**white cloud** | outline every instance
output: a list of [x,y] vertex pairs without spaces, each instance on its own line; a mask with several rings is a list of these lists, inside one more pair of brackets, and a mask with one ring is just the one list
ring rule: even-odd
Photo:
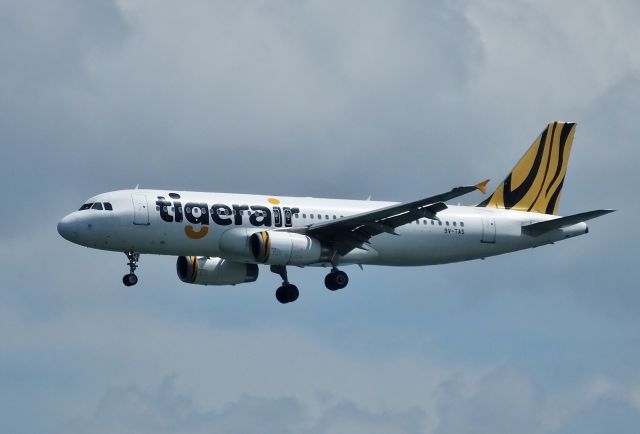
[[[638,184],[635,116],[640,105],[637,2],[468,1],[354,2],[130,2],[3,3],[0,7],[0,52],[8,61],[0,65],[0,179],[5,188],[0,291],[0,406],[8,410],[7,427],[36,432],[74,418],[77,431],[173,431],[188,422],[195,432],[214,428],[225,430],[261,423],[271,432],[478,432],[479,424],[491,431],[553,432],[594,431],[608,423],[619,433],[635,428],[638,411],[637,352],[638,271],[633,262],[639,238],[631,225],[639,211],[632,187]],[[580,121],[561,210],[618,207],[620,212],[593,223],[589,237],[486,262],[417,270],[365,270],[343,294],[318,295],[320,270],[293,271],[306,288],[297,307],[285,311],[271,303],[276,278],[265,271],[259,284],[233,289],[189,288],[176,282],[170,259],[143,257],[140,286],[129,292],[118,285],[125,257],[67,246],[55,233],[55,220],[96,192],[135,185],[288,194],[409,199],[459,183],[504,175],[546,122],[557,117]],[[580,373],[565,381],[561,375],[574,369]]]

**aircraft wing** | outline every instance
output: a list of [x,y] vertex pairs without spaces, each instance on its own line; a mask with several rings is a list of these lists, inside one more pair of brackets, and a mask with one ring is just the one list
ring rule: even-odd
[[371,237],[383,233],[397,234],[394,229],[421,218],[426,218],[438,220],[437,213],[448,208],[444,202],[477,190],[485,192],[488,179],[472,186],[463,186],[454,188],[448,192],[439,194],[415,201],[390,206],[330,221],[313,224],[303,228],[296,228],[290,231],[300,232],[313,237],[332,244],[340,255],[344,255],[355,248],[361,248],[363,244],[368,242]]

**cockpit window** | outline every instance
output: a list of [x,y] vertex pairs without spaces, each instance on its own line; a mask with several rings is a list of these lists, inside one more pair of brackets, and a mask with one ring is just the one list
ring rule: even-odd
[[113,209],[112,204],[108,202],[106,202],[102,205],[104,205],[104,209],[110,211],[114,210]]
[[83,204],[79,209],[79,211],[90,209],[92,207],[93,203],[85,203],[87,204]]
[[98,210],[103,210],[103,208],[102,203],[98,202],[96,202],[91,208],[91,209]]

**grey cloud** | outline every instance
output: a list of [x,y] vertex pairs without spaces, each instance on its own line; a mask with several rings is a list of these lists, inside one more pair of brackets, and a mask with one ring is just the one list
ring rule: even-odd
[[113,388],[104,395],[91,419],[74,421],[64,428],[62,432],[85,433],[224,433],[295,433],[303,418],[303,408],[294,398],[275,398],[271,399],[246,396],[236,401],[228,403],[220,410],[199,411],[190,398],[178,392],[171,378],[167,378],[157,388],[147,389],[134,385],[123,388]]
[[103,396],[94,414],[89,418],[71,422],[61,431],[68,433],[194,433],[304,433],[312,434],[348,433],[422,433],[423,412],[413,409],[403,412],[386,411],[374,412],[365,410],[351,402],[342,402],[328,407],[316,418],[311,417],[304,405],[294,398],[272,398],[245,396],[226,404],[221,409],[199,410],[192,399],[179,392],[171,378],[166,378],[157,388],[147,389],[134,385],[123,388],[113,388]]
[[368,409],[348,400],[320,404],[302,401],[294,397],[261,397],[246,395],[226,403],[218,408],[198,405],[193,398],[179,389],[175,377],[167,377],[156,387],[146,388],[134,384],[124,387],[113,387],[103,395],[97,407],[90,417],[82,418],[66,423],[60,432],[79,433],[135,432],[140,433],[300,433],[305,434],[356,433],[473,433],[518,432],[534,434],[561,434],[574,432],[597,433],[612,429],[621,433],[633,433],[640,416],[638,403],[629,392],[638,393],[632,387],[620,385],[601,379],[572,388],[551,392],[538,389],[528,375],[508,367],[496,369],[477,379],[455,376],[443,381],[436,392],[437,399],[436,408],[426,410],[419,405],[402,410]]
[[640,409],[634,395],[637,391],[637,384],[620,385],[607,379],[594,379],[573,387],[561,388],[551,391],[539,388],[527,374],[508,367],[495,369],[477,382],[470,382],[455,378],[442,384],[439,391],[438,412],[439,424],[434,432],[438,434],[455,433],[493,433],[498,432],[547,433],[573,433],[577,432],[594,433],[609,431],[632,434],[640,417]]
[[[119,415],[132,417],[144,429],[145,405],[166,431],[193,416],[196,429],[241,424],[231,414],[272,412],[274,405],[287,413],[272,429],[330,432],[345,426],[370,431],[379,426],[407,432],[470,431],[479,423],[526,432],[560,432],[617,423],[620,432],[637,424],[632,384],[638,357],[637,234],[632,225],[639,211],[634,189],[638,183],[635,115],[639,110],[638,2],[414,1],[395,3],[322,2],[66,2],[2,2],[0,10],[0,92],[0,181],[4,188],[0,227],[2,280],[0,287],[0,399],[10,414],[5,425],[35,433],[63,418],[85,415],[84,426],[99,431]],[[259,283],[235,288],[194,288],[177,282],[171,257],[142,257],[141,284],[132,292],[119,287],[125,256],[82,249],[64,242],[55,232],[55,221],[94,193],[133,186],[239,192],[406,200],[491,176],[495,187],[547,121],[558,118],[580,122],[561,206],[562,213],[609,206],[620,210],[593,223],[588,237],[486,261],[431,268],[354,270],[349,291],[328,295],[322,287],[322,270],[291,270],[303,291],[300,302],[286,311],[272,303],[277,278],[263,269]],[[600,374],[614,382],[615,393],[594,392],[592,400],[578,401],[584,391],[564,388]],[[174,371],[194,397],[168,386],[150,387]],[[506,360],[522,369],[483,377],[480,372]],[[294,333],[308,332],[327,344],[325,349],[310,345]],[[322,389],[336,398],[321,406],[309,397]],[[279,370],[293,359],[298,363],[288,377]],[[111,384],[133,386],[112,388],[99,406],[95,402]],[[221,364],[231,369],[213,376],[210,368]],[[567,415],[549,410],[556,398]],[[39,422],[32,417],[34,404],[41,408]],[[251,334],[278,325],[278,332]],[[395,405],[376,408],[375,399]],[[260,375],[266,364],[272,375]]]

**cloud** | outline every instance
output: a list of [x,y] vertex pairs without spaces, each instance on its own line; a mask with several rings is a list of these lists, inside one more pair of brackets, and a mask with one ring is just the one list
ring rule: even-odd
[[141,433],[227,433],[266,432],[293,433],[303,417],[303,409],[294,398],[277,398],[271,399],[246,396],[227,404],[220,410],[199,411],[190,398],[177,391],[173,379],[169,376],[157,387],[149,390],[134,385],[123,388],[113,388],[104,395],[91,419],[72,422],[63,432],[92,433],[132,432]]
[[489,432],[558,433],[571,433],[578,429],[586,433],[597,433],[615,426],[616,432],[632,433],[640,415],[638,403],[631,400],[628,394],[629,388],[601,378],[570,389],[550,393],[537,389],[528,375],[508,367],[500,367],[484,376],[473,380],[455,376],[442,382],[436,392],[437,400],[434,410],[427,411],[418,405],[403,410],[369,409],[347,400],[306,403],[294,397],[260,397],[244,395],[217,408],[201,408],[177,386],[175,377],[167,377],[157,386],[144,388],[134,384],[124,387],[109,388],[91,416],[67,423],[61,431],[68,433],[104,433],[108,432],[165,433],[240,433],[245,432],[322,434],[337,433],[432,433],[436,434]]
[[617,432],[634,432],[634,425],[640,416],[638,404],[632,396],[638,389],[638,382],[624,385],[605,378],[592,378],[580,384],[548,390],[538,387],[528,374],[509,367],[499,367],[473,384],[455,379],[443,384],[439,391],[439,423],[435,433],[521,432],[528,433],[565,433],[578,432],[595,433],[613,429]]
[[[475,432],[479,430],[563,433],[611,427],[622,433],[638,426],[638,311],[635,216],[640,212],[635,196],[638,133],[634,117],[639,108],[638,2],[467,1],[345,2],[152,2],[133,0],[94,2],[67,0],[53,6],[44,0],[0,4],[0,73],[0,181],[4,187],[0,258],[0,404],[9,416],[2,423],[12,432],[41,432],[72,420],[75,431],[131,430],[170,432],[187,425],[195,432],[261,425],[268,432]],[[177,282],[173,258],[142,256],[139,285],[133,290],[120,287],[125,255],[85,250],[67,243],[55,234],[56,220],[98,192],[135,186],[216,191],[407,200],[489,177],[497,181],[506,174],[547,121],[554,119],[578,120],[579,126],[560,211],[570,213],[605,206],[619,211],[592,223],[589,236],[486,261],[417,269],[366,268],[352,271],[348,290],[329,294],[322,286],[323,270],[290,270],[302,291],[299,302],[283,310],[272,298],[279,279],[263,268],[258,283],[230,288],[197,288]]]
[[112,432],[161,433],[293,433],[324,434],[348,432],[353,433],[422,433],[423,413],[416,409],[411,409],[405,412],[384,411],[374,412],[363,409],[351,402],[342,402],[328,406],[317,418],[311,419],[306,408],[295,398],[271,398],[244,396],[226,404],[220,409],[198,410],[193,401],[178,391],[172,377],[168,377],[156,388],[144,389],[134,385],[123,388],[113,388],[104,395],[92,418],[70,422],[63,430],[68,433],[108,433]]

